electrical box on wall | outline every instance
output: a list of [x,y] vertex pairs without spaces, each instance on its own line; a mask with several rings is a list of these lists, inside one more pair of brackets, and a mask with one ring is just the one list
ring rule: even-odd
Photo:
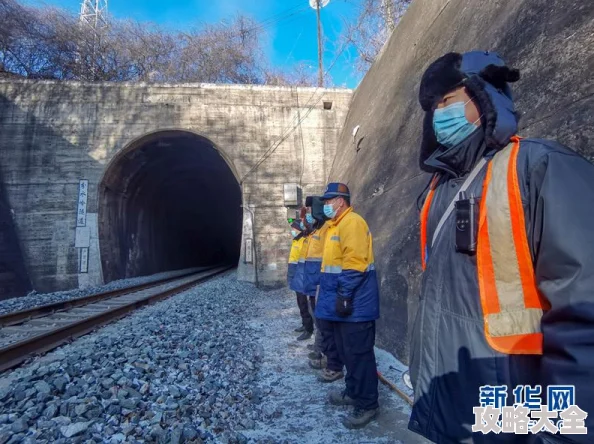
[[287,219],[289,223],[291,223],[298,219],[299,219],[299,211],[294,209],[295,208],[287,208]]
[[284,205],[287,207],[298,207],[302,205],[302,191],[301,187],[297,184],[293,183],[285,183],[284,186]]

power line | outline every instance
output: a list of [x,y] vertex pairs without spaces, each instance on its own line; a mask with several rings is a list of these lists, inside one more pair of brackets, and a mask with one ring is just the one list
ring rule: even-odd
[[290,18],[298,15],[308,10],[309,8],[308,6],[304,7],[298,5],[290,8],[258,23],[257,25],[247,30],[249,32],[254,32],[260,31],[277,24]]
[[[299,111],[297,115],[293,120],[293,123],[286,129],[285,133],[277,142],[273,143],[260,159],[240,180],[240,184],[243,184],[244,180],[253,172],[258,169],[261,164],[271,156],[297,127],[299,125],[307,118],[313,109],[319,102],[322,98],[323,94],[313,103],[309,107],[308,105],[321,87],[319,86],[315,88],[315,89],[310,98],[306,104],[307,110],[302,117],[299,117],[300,113]],[[345,50],[347,45],[343,44],[342,48],[325,72],[327,74],[329,73]],[[296,118],[298,122],[294,122]]]
[[307,9],[307,7],[303,7],[303,5],[299,3],[285,10],[273,15],[268,18],[263,20],[260,24],[265,26],[280,19],[281,19],[286,16]]

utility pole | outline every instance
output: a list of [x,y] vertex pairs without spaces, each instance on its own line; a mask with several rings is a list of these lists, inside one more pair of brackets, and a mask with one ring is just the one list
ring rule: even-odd
[[317,29],[318,41],[318,86],[322,88],[324,84],[323,61],[322,36],[321,22],[320,11],[321,7],[320,6],[320,0],[316,0]]
[[323,57],[322,29],[321,18],[321,9],[327,5],[330,0],[309,0],[309,3],[312,8],[316,10],[317,24],[318,48],[318,87],[324,87]]

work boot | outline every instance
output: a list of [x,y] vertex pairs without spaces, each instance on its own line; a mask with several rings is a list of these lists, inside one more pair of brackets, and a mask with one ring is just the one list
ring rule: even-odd
[[313,344],[308,344],[307,347],[308,350],[312,350],[313,352],[315,345]]
[[294,332],[299,332],[297,333],[305,332],[305,327],[303,326],[301,326],[299,327],[295,329],[294,328]]
[[306,340],[311,338],[313,333],[311,332],[304,331],[301,335],[297,337],[297,340],[300,341]]
[[324,368],[318,378],[320,381],[326,383],[330,383],[340,379],[344,377],[344,375],[342,371],[333,371],[326,368]]
[[379,408],[367,410],[355,407],[352,413],[347,416],[348,417],[343,418],[342,422],[345,427],[351,429],[356,429],[363,428],[373,420],[376,419],[379,413]]
[[309,362],[309,366],[314,369],[318,370],[322,370],[326,368],[327,364],[327,358],[324,356],[319,359],[310,359]]
[[311,360],[321,360],[322,358],[322,354],[314,351],[315,352],[311,352],[308,354],[308,358]]
[[346,390],[339,390],[335,389],[330,391],[328,395],[328,401],[333,405],[339,406],[346,405],[355,405],[355,401],[350,397],[346,394]]

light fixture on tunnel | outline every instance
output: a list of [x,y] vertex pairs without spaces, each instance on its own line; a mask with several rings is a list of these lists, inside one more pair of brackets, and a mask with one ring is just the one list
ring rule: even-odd
[[294,183],[284,183],[284,203],[285,207],[300,207],[302,204],[302,189],[298,184]]

